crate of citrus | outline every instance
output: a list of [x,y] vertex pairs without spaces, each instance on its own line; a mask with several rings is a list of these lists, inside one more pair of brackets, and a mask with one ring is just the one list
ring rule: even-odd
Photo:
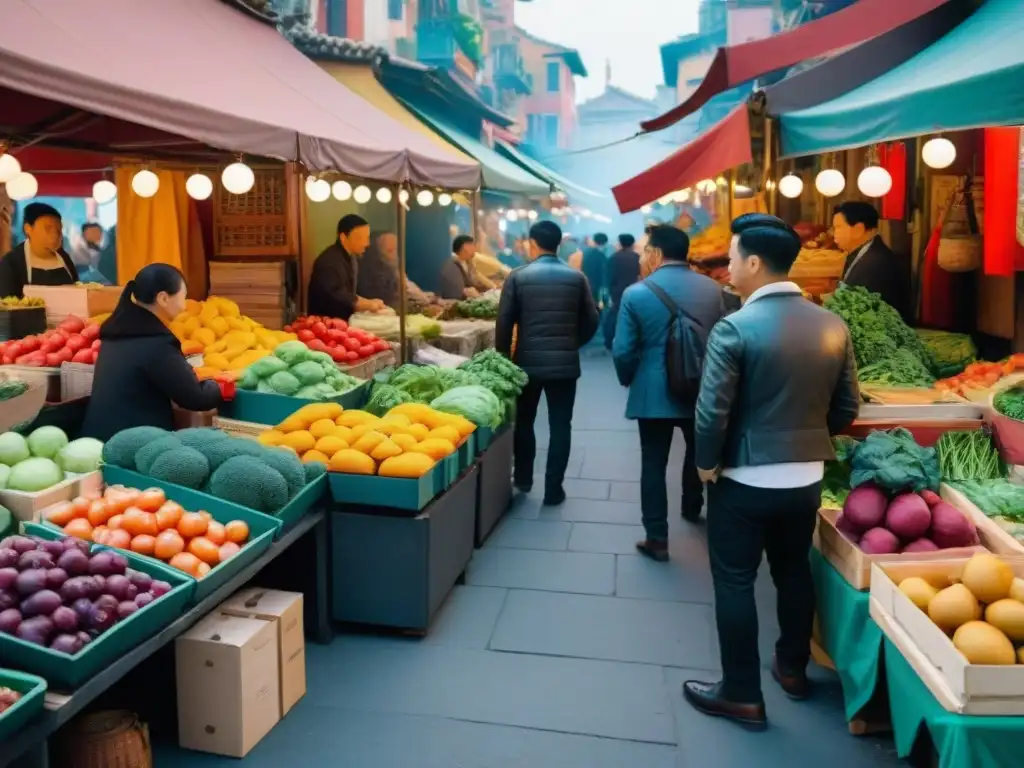
[[344,410],[338,403],[318,403],[303,407],[273,428],[261,434],[258,440],[266,445],[290,447],[306,462],[326,463],[332,496],[336,502],[414,510],[420,510],[435,496],[449,486],[458,467],[458,448],[475,430],[475,424],[460,416],[442,412],[421,404],[403,402],[379,417],[362,410]]

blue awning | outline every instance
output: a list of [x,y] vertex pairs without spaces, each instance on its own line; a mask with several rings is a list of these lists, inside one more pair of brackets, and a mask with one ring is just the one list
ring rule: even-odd
[[498,139],[495,143],[497,151],[534,175],[547,179],[554,187],[572,197],[583,196],[599,199],[602,195],[572,182],[540,162],[530,157],[513,146]]
[[816,154],[947,130],[1024,124],[1024,4],[1019,0],[987,0],[972,16],[934,44],[888,73],[835,99],[813,107],[783,115],[781,125],[783,156]]
[[547,196],[551,190],[551,185],[549,180],[529,172],[484,144],[483,142],[444,120],[414,106],[407,101],[403,101],[404,105],[427,125],[464,152],[474,158],[480,163],[482,174],[482,188],[499,192],[532,196]]

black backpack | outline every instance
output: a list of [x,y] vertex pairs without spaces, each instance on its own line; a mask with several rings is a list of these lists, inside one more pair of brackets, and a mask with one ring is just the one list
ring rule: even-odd
[[675,303],[663,289],[650,280],[645,280],[644,283],[671,313],[665,350],[669,393],[683,404],[692,405],[696,403],[700,384],[708,332],[698,320]]

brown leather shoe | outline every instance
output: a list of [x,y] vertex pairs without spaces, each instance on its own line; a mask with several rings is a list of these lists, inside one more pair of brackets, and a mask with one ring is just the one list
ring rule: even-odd
[[712,683],[697,681],[686,681],[683,685],[683,697],[697,710],[707,715],[729,719],[749,729],[756,730],[763,730],[768,726],[764,703],[739,703],[726,700],[721,694],[721,683]]
[[669,559],[668,542],[664,541],[645,539],[647,540],[638,541],[635,546],[639,553],[649,558],[658,562],[667,562]]
[[785,694],[791,699],[799,701],[807,699],[811,693],[811,689],[810,682],[805,673],[801,674],[784,673],[779,666],[777,657],[773,656],[773,659],[771,671],[773,679],[779,684]]

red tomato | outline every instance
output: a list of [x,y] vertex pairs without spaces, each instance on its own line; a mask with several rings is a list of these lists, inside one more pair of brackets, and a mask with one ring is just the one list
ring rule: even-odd
[[60,362],[71,362],[74,354],[73,350],[66,346],[59,349],[55,354],[59,358]]
[[347,350],[354,351],[352,352],[358,351],[361,345],[360,341],[354,336],[351,335],[343,341],[343,344]]
[[24,353],[32,352],[39,349],[41,345],[41,340],[36,336],[30,336],[20,340],[21,350]]
[[335,363],[343,363],[347,362],[347,350],[337,347],[333,347],[328,350],[328,352]]
[[318,339],[314,339],[308,342],[307,341],[307,346],[310,350],[324,352],[328,352],[328,347],[322,340]]
[[82,330],[81,334],[87,341],[91,341],[99,337],[100,327],[98,324],[90,324]]
[[5,365],[10,365],[14,363],[15,358],[5,354],[0,359],[0,364]]
[[332,328],[328,330],[328,337],[334,342],[338,343],[342,342],[346,337],[345,331],[336,328]]
[[349,350],[345,352],[346,356],[346,362],[351,363],[359,360],[359,354],[355,351]]
[[93,362],[93,350],[89,349],[81,349],[76,352],[72,358],[71,362],[90,364]]
[[290,325],[285,325],[283,329],[285,332],[290,333],[294,332],[293,327],[293,326],[289,324]]
[[3,352],[4,356],[9,356],[13,358],[17,358],[22,354],[27,352],[30,350],[25,350],[22,342],[14,341],[6,345]]
[[57,334],[56,337],[52,336],[48,337],[46,341],[43,343],[41,348],[44,353],[53,353],[60,349],[64,346],[64,339]]
[[330,321],[332,328],[343,331],[348,329],[348,324],[345,320],[338,318],[332,318]]
[[384,340],[379,339],[372,343],[376,352],[384,352],[390,350],[390,345]]
[[59,367],[61,363],[61,358],[59,354],[55,353],[47,353],[44,359],[44,363],[46,367]]
[[101,347],[101,339],[97,339],[92,342],[91,347],[94,350],[98,352]]
[[360,356],[364,358],[373,355],[375,351],[375,347],[371,344],[364,344],[359,348],[358,352]]
[[80,318],[74,315],[70,315],[58,326],[58,330],[65,330],[71,333],[81,333],[86,323]]
[[73,353],[85,348],[89,345],[89,341],[81,334],[73,334],[67,338],[66,346]]
[[316,321],[311,327],[312,331],[316,337],[322,339],[326,336],[327,332],[327,327],[322,321]]
[[307,329],[303,329],[298,331],[297,336],[299,340],[308,344],[309,342],[314,340],[316,337],[313,331]]

